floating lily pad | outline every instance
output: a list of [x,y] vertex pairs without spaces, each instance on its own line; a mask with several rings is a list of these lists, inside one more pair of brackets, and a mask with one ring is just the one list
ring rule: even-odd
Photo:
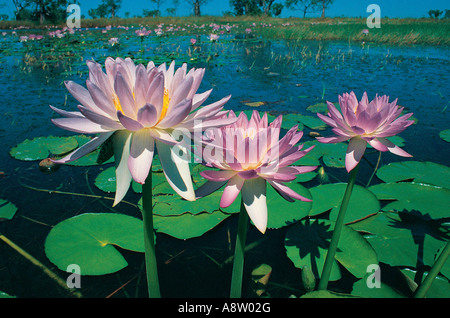
[[313,291],[309,292],[304,295],[303,295],[299,298],[356,298],[356,296],[350,295],[348,294],[338,293],[326,290],[321,290],[317,291]]
[[298,125],[298,130],[300,130],[300,131],[304,129],[304,125],[300,122],[299,117],[302,115],[290,113],[292,114],[284,114],[282,118],[282,123],[281,128],[288,130],[295,126],[296,125]]
[[[314,216],[325,212],[331,210],[329,218],[332,220],[336,220],[347,185],[346,183],[338,183],[334,184],[330,184],[320,185],[313,188],[309,189],[313,200],[312,207],[309,214]],[[344,222],[347,223],[361,219],[375,213],[379,212],[380,208],[380,202],[374,194],[365,188],[358,185],[355,185],[353,189],[349,204],[345,215]]]
[[309,111],[313,113],[318,113],[327,114],[328,112],[328,107],[326,103],[316,103],[318,104],[311,105],[306,108]]
[[[426,294],[427,299],[428,298],[450,298],[450,285],[447,279],[437,276],[431,285],[429,289]],[[403,269],[402,272],[403,274],[413,280],[414,280],[417,271],[412,270],[408,269]],[[423,280],[425,279],[428,274],[426,271],[423,276]]]
[[365,277],[355,282],[353,286],[352,295],[368,298],[405,298],[405,296],[401,295],[388,285],[382,282],[379,283],[379,287],[368,287],[368,280],[371,281],[371,277]]
[[231,215],[218,210],[215,211],[211,213],[204,212],[197,214],[186,213],[174,216],[166,216],[154,215],[153,219],[154,221],[154,229],[159,233],[164,233],[179,239],[188,239],[201,236],[215,227]]
[[45,241],[45,252],[50,261],[60,269],[65,271],[70,264],[77,264],[81,270],[81,275],[102,275],[115,272],[127,266],[128,264],[121,254],[114,246],[118,246],[125,249],[137,252],[144,252],[143,230],[142,221],[136,218],[126,215],[110,213],[87,213],[62,221],[52,228]]
[[387,183],[411,180],[415,181],[417,183],[424,183],[444,187],[450,189],[450,168],[446,166],[431,162],[407,161],[395,162],[381,167],[377,172],[377,177]]
[[75,149],[78,145],[77,140],[73,137],[59,137],[50,136],[46,137],[37,137],[31,140],[26,140],[19,144],[15,147],[10,150],[10,155],[16,159],[21,160],[28,161],[41,160],[47,158],[51,155],[55,156],[64,154],[69,152]]
[[[446,232],[439,225],[438,221],[426,214],[422,214],[416,211],[410,212],[404,212],[397,213],[381,212],[364,220],[350,225],[353,229],[367,233],[366,239],[376,251],[379,261],[394,266],[406,266],[414,268],[419,264],[430,266],[434,265],[436,252],[445,244]],[[449,271],[450,267],[450,263],[447,263],[445,271]]]
[[429,214],[433,218],[437,219],[441,218],[448,217],[448,208],[450,205],[450,189],[418,183],[409,183],[404,182],[400,183],[386,183],[375,185],[369,188],[370,191],[376,195],[379,200],[383,200],[392,201],[382,208],[383,211],[401,211],[406,210],[408,211],[417,210],[425,214]]
[[448,130],[441,131],[439,134],[440,138],[445,141],[448,142],[450,142],[450,129],[446,129]]
[[316,146],[295,164],[310,165],[320,165],[319,159],[322,158],[324,164],[329,167],[340,168],[345,168],[345,157],[347,148],[347,144],[345,143],[327,144],[319,142],[315,140],[313,141],[309,141],[304,143],[303,149],[307,149],[313,145]]
[[[294,202],[290,202],[286,200],[271,186],[267,184],[267,191],[268,221],[267,227],[277,229],[296,222],[300,220],[308,215],[312,205],[312,202],[306,202],[298,200],[294,200]],[[307,189],[297,182],[284,183],[294,191],[306,198],[311,199],[312,196],[308,189]]]
[[[321,220],[307,219],[296,223],[288,229],[285,239],[285,247],[287,255],[293,263],[296,268],[303,268],[306,264],[312,271],[316,277],[320,277],[324,264],[331,239],[334,222],[326,220]],[[342,230],[335,259],[356,277],[364,277],[367,272],[367,267],[372,264],[378,264],[376,253],[367,241],[359,233],[348,227],[344,226]],[[334,281],[341,278],[341,273],[338,264],[334,263],[330,276],[330,280]]]
[[0,200],[0,221],[3,219],[11,220],[15,214],[17,210],[17,207],[13,204],[5,200],[1,199]]
[[327,127],[327,125],[320,119],[316,117],[310,116],[303,116],[303,115],[299,117],[299,121],[305,126],[311,129],[316,130],[325,130]]

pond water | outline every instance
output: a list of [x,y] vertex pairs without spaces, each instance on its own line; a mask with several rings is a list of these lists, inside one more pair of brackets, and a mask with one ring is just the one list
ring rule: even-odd
[[[43,66],[33,56],[41,56],[34,48],[42,44],[6,39],[0,40],[1,55],[0,62],[0,83],[2,101],[0,105],[0,140],[2,147],[0,153],[0,197],[18,206],[17,214],[12,221],[0,223],[0,231],[35,257],[64,277],[67,273],[57,270],[46,258],[44,248],[45,238],[53,225],[75,215],[88,212],[112,212],[111,201],[83,196],[49,193],[40,189],[104,196],[113,196],[94,187],[94,179],[105,167],[84,167],[62,166],[56,173],[46,174],[39,171],[37,161],[21,161],[10,157],[9,150],[24,140],[42,136],[68,136],[72,134],[54,126],[50,120],[54,115],[48,105],[75,110],[76,102],[68,93],[63,84],[64,80],[73,80],[83,85],[87,77],[86,59],[93,58],[102,64],[106,56],[131,56],[140,61],[154,60],[158,63],[175,59],[178,66],[187,61],[189,67],[205,67],[206,73],[199,91],[215,88],[208,101],[214,101],[232,93],[232,98],[225,108],[237,111],[255,109],[273,114],[300,113],[314,116],[306,107],[326,100],[337,103],[339,94],[354,91],[359,99],[366,90],[371,100],[376,94],[388,95],[411,112],[418,121],[401,135],[405,141],[405,149],[419,161],[431,161],[445,165],[450,165],[450,146],[439,137],[439,132],[449,128],[450,78],[450,50],[446,47],[415,46],[411,47],[393,47],[368,43],[271,41],[255,37],[227,36],[214,43],[199,35],[195,49],[189,42],[191,36],[151,37],[142,42],[131,34],[122,38],[120,46],[111,47],[100,40],[101,35],[93,31],[86,36],[86,44],[69,42],[58,51],[44,52],[48,67]],[[232,263],[219,266],[232,254],[237,221],[233,216],[202,237],[188,240],[178,240],[160,233],[157,238],[162,293],[169,297],[227,297]],[[248,237],[248,243],[257,242],[257,246],[247,254],[245,275],[260,263],[269,263],[273,268],[272,281],[285,287],[272,286],[272,297],[286,297],[296,292],[296,284],[300,279],[299,272],[285,256],[283,246],[283,230],[269,230],[265,238],[252,227]],[[9,247],[0,245],[0,290],[21,297],[66,297],[66,293]],[[130,265],[117,273],[96,277],[82,277],[82,293],[87,297],[105,297],[127,282],[127,286],[112,295],[116,297],[144,297],[146,288],[141,254],[122,250]],[[139,217],[139,211],[123,202],[114,211]],[[346,177],[345,170],[329,168],[329,172],[343,181]],[[403,159],[389,154],[383,154],[383,162],[395,162]],[[130,191],[125,200],[136,203],[140,196]],[[361,173],[361,180],[367,180],[371,172]],[[257,109],[245,104],[262,102]],[[306,135],[311,130],[306,127],[304,141],[313,140]]]

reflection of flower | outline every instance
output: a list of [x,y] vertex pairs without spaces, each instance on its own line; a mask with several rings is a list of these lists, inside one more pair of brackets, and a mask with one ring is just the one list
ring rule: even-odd
[[143,64],[136,66],[131,59],[117,59],[107,58],[105,63],[106,75],[102,70],[101,65],[92,61],[88,61],[89,75],[87,82],[87,89],[71,81],[65,82],[67,90],[82,104],[78,106],[79,112],[70,112],[51,107],[56,112],[66,118],[51,119],[56,126],[75,132],[99,135],[64,158],[55,162],[64,163],[75,160],[93,151],[112,136],[112,140],[116,162],[116,191],[115,204],[121,201],[128,189],[132,178],[138,183],[145,183],[152,163],[155,145],[167,180],[177,193],[187,200],[194,200],[195,196],[187,160],[178,160],[171,146],[178,143],[173,136],[175,129],[193,131],[195,121],[207,129],[208,125],[225,125],[231,122],[227,119],[219,119],[224,115],[221,110],[230,97],[198,109],[210,95],[211,90],[201,94],[196,94],[204,74],[205,69],[193,69],[188,72],[186,63],[175,71],[175,61],[167,69],[165,63],[157,68],[151,61],[146,68]]
[[[303,145],[296,145],[304,133],[297,131],[297,125],[289,130],[283,138],[279,140],[282,116],[277,117],[269,126],[267,113],[261,118],[258,112],[254,111],[249,121],[243,111],[239,116],[236,122],[228,126],[205,132],[205,145],[203,149],[203,158],[205,165],[220,169],[203,171],[200,175],[209,180],[196,192],[199,197],[207,195],[226,183],[219,207],[225,208],[232,204],[240,192],[243,203],[249,216],[257,228],[264,234],[267,224],[266,181],[274,188],[287,200],[291,201],[295,200],[310,201],[289,188],[283,183],[295,180],[297,174],[309,172],[317,168],[310,166],[288,166],[297,161],[314,147],[301,151]],[[229,118],[236,117],[235,113],[229,112]]]
[[347,148],[346,163],[345,163],[347,171],[351,171],[360,161],[364,153],[368,142],[374,148],[380,151],[389,151],[397,155],[407,157],[412,156],[385,138],[399,134],[414,122],[408,119],[412,116],[412,112],[397,118],[402,112],[404,108],[397,106],[397,99],[389,104],[389,97],[385,95],[380,97],[376,96],[374,100],[369,103],[367,93],[364,93],[360,103],[353,92],[349,94],[346,93],[339,97],[340,113],[332,103],[327,102],[329,111],[328,116],[317,113],[318,117],[333,128],[332,130],[337,136],[325,138],[319,136],[317,140],[323,143],[336,143],[351,139]]

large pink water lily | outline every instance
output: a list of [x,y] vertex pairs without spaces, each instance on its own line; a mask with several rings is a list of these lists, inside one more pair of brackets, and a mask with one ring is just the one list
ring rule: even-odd
[[52,119],[54,124],[66,130],[86,134],[99,134],[95,138],[57,162],[62,163],[73,161],[91,152],[112,137],[116,166],[116,182],[117,186],[114,205],[120,202],[128,190],[132,179],[141,184],[145,183],[151,167],[155,146],[167,180],[176,192],[188,200],[195,200],[195,193],[192,184],[188,160],[173,160],[173,146],[178,143],[173,136],[175,130],[193,131],[199,122],[203,128],[230,124],[229,118],[224,118],[223,105],[229,100],[230,95],[210,105],[199,108],[209,96],[212,90],[196,94],[204,75],[205,69],[191,69],[188,73],[186,63],[175,71],[175,61],[167,68],[165,63],[157,67],[151,61],[147,66],[134,64],[131,59],[107,58],[105,63],[106,73],[102,69],[102,65],[88,60],[89,78],[86,82],[87,89],[71,81],[65,82],[67,89],[80,103],[78,112],[69,112],[50,106],[53,110],[65,118]]
[[[296,145],[304,133],[296,131],[299,126],[295,126],[287,132],[283,138],[279,139],[282,120],[282,116],[277,117],[272,123],[268,124],[268,118],[266,113],[261,117],[258,112],[254,111],[250,119],[242,112],[235,123],[218,129],[206,130],[203,151],[203,160],[206,166],[220,169],[201,171],[201,175],[208,180],[197,192],[198,197],[202,197],[211,193],[226,184],[220,202],[220,207],[225,208],[232,204],[240,192],[242,201],[249,216],[253,223],[264,234],[267,224],[266,184],[267,182],[287,200],[291,202],[295,199],[305,201],[311,201],[292,190],[284,183],[296,180],[296,175],[312,171],[318,167],[312,166],[290,166],[302,157],[314,147],[301,151],[303,145]],[[235,112],[230,111],[228,118],[236,118]]]
[[329,112],[327,116],[317,113],[318,117],[331,127],[336,136],[330,137],[318,137],[317,140],[323,143],[335,143],[350,140],[347,148],[345,164],[347,171],[350,172],[360,161],[368,144],[380,151],[389,151],[397,155],[405,157],[411,157],[411,155],[385,138],[397,135],[415,122],[411,120],[407,120],[414,114],[409,113],[399,117],[404,108],[397,105],[397,99],[389,104],[389,97],[385,95],[380,97],[377,95],[373,101],[369,102],[366,91],[359,103],[353,91],[350,94],[346,93],[339,97],[340,113],[332,103],[327,102]]

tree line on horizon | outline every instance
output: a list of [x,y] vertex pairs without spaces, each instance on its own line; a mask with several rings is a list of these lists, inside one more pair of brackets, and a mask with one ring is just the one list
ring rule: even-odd
[[[223,13],[224,15],[241,16],[280,16],[284,8],[299,12],[303,18],[312,13],[321,13],[321,17],[325,19],[325,11],[333,4],[334,0],[228,0],[231,10]],[[14,20],[22,20],[35,21],[41,24],[46,22],[57,23],[64,21],[67,16],[66,8],[70,4],[80,4],[78,0],[0,0],[0,8],[5,7],[7,2],[13,3],[14,9]],[[181,3],[187,4],[191,10],[193,16],[201,16],[202,7],[212,0],[148,0],[149,8],[143,8],[142,15],[133,17],[154,17],[162,15],[161,11],[162,5],[169,6],[166,10],[167,16],[177,16],[177,9]],[[101,0],[101,3],[95,8],[88,10],[88,15],[92,18],[117,18],[117,12],[121,9],[123,0]],[[441,15],[444,18],[450,18],[450,10],[445,10],[445,14],[440,10],[432,10],[428,11],[430,18],[438,19]],[[10,18],[5,14],[0,14],[0,20],[7,20]],[[130,18],[130,12],[124,12],[124,18]]]

